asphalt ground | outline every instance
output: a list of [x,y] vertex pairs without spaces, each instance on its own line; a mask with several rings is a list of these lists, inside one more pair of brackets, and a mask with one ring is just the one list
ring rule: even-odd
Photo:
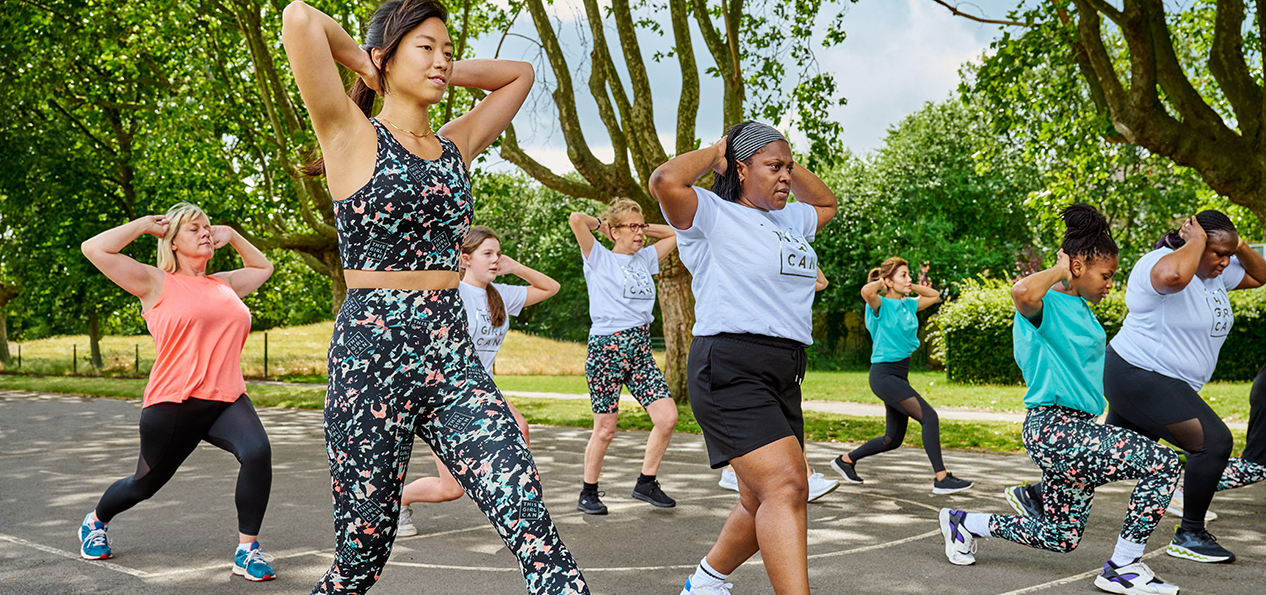
[[[140,402],[0,391],[0,593],[307,593],[332,561],[333,532],[328,475],[319,410],[260,409],[273,446],[274,486],[261,540],[280,576],[274,581],[253,584],[231,574],[231,554],[237,540],[233,494],[237,465],[232,456],[205,443],[157,496],[116,518],[109,528],[115,559],[87,562],[78,556],[77,526],[109,484],[135,470]],[[1098,593],[1091,581],[1114,546],[1131,485],[1114,484],[1100,488],[1082,546],[1068,555],[1043,552],[995,539],[982,541],[975,566],[958,568],[947,563],[935,516],[942,506],[1007,513],[1002,488],[1039,475],[1025,456],[946,452],[946,464],[955,475],[977,482],[973,490],[949,496],[932,496],[930,466],[921,450],[904,448],[868,460],[858,468],[867,482],[862,486],[846,485],[809,506],[809,567],[813,593],[944,593],[949,594]],[[708,468],[701,436],[676,434],[660,474],[661,484],[679,503],[675,509],[657,509],[629,498],[647,433],[619,431],[608,455],[601,485],[612,514],[595,518],[575,512],[587,429],[533,426],[533,449],[545,486],[545,500],[566,544],[577,558],[594,593],[673,595],[714,541],[737,495],[716,486],[719,473]],[[478,509],[466,499],[451,503],[413,506],[420,535],[399,540],[374,594],[512,594],[525,592],[518,566]],[[1176,559],[1162,553],[1176,520],[1166,519],[1148,544],[1148,563],[1163,578],[1182,587],[1184,593],[1257,594],[1266,592],[1266,487],[1259,485],[1218,495],[1213,507],[1222,517],[1209,527],[1240,559],[1231,565],[1208,565]],[[735,595],[773,593],[758,557],[732,574]],[[811,442],[808,455],[815,466],[833,476],[826,463],[846,446]],[[419,448],[409,479],[434,472],[432,459]]]

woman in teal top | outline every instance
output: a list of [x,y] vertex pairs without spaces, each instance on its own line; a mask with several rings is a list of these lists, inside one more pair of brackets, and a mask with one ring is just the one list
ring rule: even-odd
[[1181,467],[1176,453],[1131,430],[1097,423],[1096,416],[1104,411],[1103,382],[1106,334],[1086,304],[1106,297],[1118,265],[1118,247],[1108,234],[1108,221],[1091,206],[1077,203],[1061,212],[1067,228],[1056,266],[1018,281],[1011,292],[1017,311],[1013,327],[1014,353],[1028,387],[1024,400],[1027,410],[1022,437],[1028,456],[1043,471],[1043,508],[1040,516],[997,515],[941,509],[940,522],[949,561],[958,565],[974,564],[975,537],[998,537],[1024,545],[1063,553],[1075,549],[1082,538],[1096,487],[1119,480],[1138,479],[1114,553],[1094,582],[1103,591],[1135,595],[1173,595],[1179,588],[1161,581],[1141,560],[1146,541],[1159,522],[1175,488]]
[[847,481],[859,484],[863,482],[853,466],[862,458],[899,448],[905,435],[909,418],[922,424],[922,441],[935,474],[933,494],[949,494],[969,489],[973,483],[955,477],[945,470],[939,443],[939,418],[934,410],[909,383],[908,376],[911,355],[919,346],[917,312],[939,302],[939,293],[926,285],[912,283],[907,260],[892,256],[870,272],[867,285],[862,288],[861,295],[866,302],[865,325],[872,335],[873,345],[869,378],[871,390],[885,403],[887,418],[885,434],[869,441],[855,450],[834,459],[830,465]]

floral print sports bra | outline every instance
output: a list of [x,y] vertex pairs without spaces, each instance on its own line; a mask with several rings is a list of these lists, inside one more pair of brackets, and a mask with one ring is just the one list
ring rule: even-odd
[[458,270],[461,243],[471,224],[473,213],[473,201],[468,173],[459,151],[452,141],[436,134],[443,150],[437,160],[425,160],[405,149],[378,120],[369,118],[377,133],[377,152],[375,168],[370,180],[347,199],[333,203],[343,269],[383,271],[426,270]]

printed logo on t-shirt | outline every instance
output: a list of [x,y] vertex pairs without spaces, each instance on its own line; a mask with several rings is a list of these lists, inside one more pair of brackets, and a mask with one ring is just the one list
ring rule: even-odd
[[1211,337],[1223,337],[1228,335],[1233,322],[1233,316],[1227,293],[1224,289],[1219,289],[1212,292],[1206,291],[1206,295],[1212,315]]
[[474,333],[475,351],[497,351],[502,344],[507,328],[493,326],[489,310],[485,308],[477,308],[476,313],[476,327]]
[[808,243],[801,235],[790,228],[781,232],[777,231],[773,232],[779,237],[781,246],[780,255],[780,274],[796,276],[816,278],[817,274],[817,256]]
[[623,269],[624,277],[624,282],[623,297],[627,299],[652,300],[655,298],[655,291],[652,278],[644,268],[636,266],[630,266]]

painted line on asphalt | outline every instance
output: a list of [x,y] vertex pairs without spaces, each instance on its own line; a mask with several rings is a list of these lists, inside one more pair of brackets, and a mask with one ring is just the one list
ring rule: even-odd
[[[1021,595],[1038,591],[1094,577],[1101,573],[1102,569],[1097,569],[1075,575],[1033,586],[1007,592],[1000,595]],[[1141,559],[1146,560],[1157,556],[1164,552],[1166,548],[1162,547],[1144,555]]]
[[[116,563],[103,560],[84,560],[80,554],[59,549],[29,541],[21,538],[0,533],[0,540],[69,559],[76,560],[146,580],[159,579],[182,574],[197,573],[218,570],[232,570],[233,563],[218,563],[205,565],[200,567],[175,569],[157,573],[130,568]],[[327,553],[320,550],[309,550],[287,554],[274,556],[274,560],[286,559],[312,555],[319,555]]]

